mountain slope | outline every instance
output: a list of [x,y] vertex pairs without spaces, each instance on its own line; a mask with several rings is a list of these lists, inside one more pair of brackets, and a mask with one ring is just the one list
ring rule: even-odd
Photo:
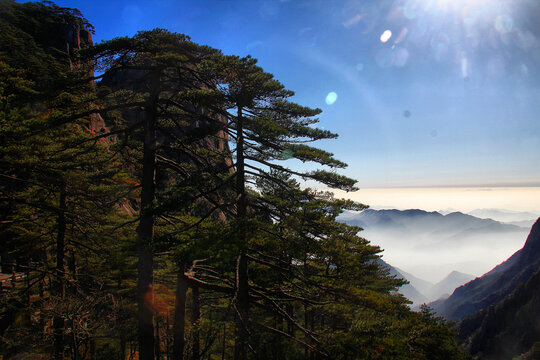
[[422,294],[423,294],[427,301],[436,300],[427,295],[431,293],[435,285],[428,281],[419,278],[401,269],[396,267],[396,269],[402,276],[405,280],[409,281],[410,285],[411,285]]
[[453,293],[455,289],[462,285],[467,283],[475,278],[474,276],[457,271],[453,271],[446,277],[435,285],[432,291],[432,299],[438,299],[442,297],[448,297]]
[[537,272],[540,267],[540,219],[538,219],[532,228],[523,248],[510,257],[508,260],[502,263],[486,274],[456,289],[452,295],[447,299],[434,302],[430,304],[436,312],[450,320],[459,320],[483,308],[497,304],[510,294],[519,286],[526,283]]
[[[401,294],[411,301],[413,307],[418,306],[429,301],[428,298],[415,288],[411,282],[408,284],[406,284],[400,287],[398,291]],[[409,281],[406,276],[401,273],[400,270],[390,265],[380,258],[376,260],[377,263],[388,270],[390,275]]]
[[428,302],[440,299],[442,297],[446,298],[451,295],[456,288],[466,283],[475,278],[473,275],[462,273],[457,271],[453,271],[442,280],[435,284],[419,278],[398,268],[395,269],[402,275],[402,277],[409,282]]
[[[537,271],[526,284],[518,286],[513,292],[497,305],[485,308],[466,318],[460,323],[459,336],[463,339],[468,351],[479,358],[485,358],[493,360],[500,360],[511,359],[518,355],[528,352],[533,354],[534,348],[540,346],[540,291],[540,271]],[[532,360],[540,357],[531,357]]]

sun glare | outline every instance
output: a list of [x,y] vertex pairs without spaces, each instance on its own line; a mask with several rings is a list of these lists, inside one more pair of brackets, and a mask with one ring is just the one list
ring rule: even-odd
[[[381,44],[386,44],[375,55],[376,64],[382,68],[407,66],[411,59],[418,58],[419,49],[426,50],[421,56],[427,56],[437,63],[453,63],[455,74],[465,81],[475,79],[480,68],[477,64],[488,62],[487,71],[494,76],[505,71],[505,64],[498,56],[482,52],[482,43],[489,43],[488,48],[496,50],[510,45],[513,41],[522,48],[532,47],[535,41],[534,36],[516,23],[514,5],[505,0],[406,0],[398,5],[393,6],[388,15],[388,22],[377,37]],[[347,19],[342,25],[348,28],[367,22],[373,16],[367,13],[361,13]],[[398,25],[396,19],[405,18],[406,22]],[[523,65],[522,75],[527,73],[527,66]],[[370,31],[363,28],[364,34]]]
[[459,10],[465,7],[472,7],[477,8],[488,7],[494,3],[494,0],[436,0],[437,7],[442,10],[450,10],[455,9]]
[[501,0],[409,0],[405,2],[403,9],[404,14],[407,18],[411,19],[425,15],[448,15],[451,13],[459,14],[465,17],[471,12],[480,17],[486,14],[490,14],[494,11],[500,11],[505,6]]

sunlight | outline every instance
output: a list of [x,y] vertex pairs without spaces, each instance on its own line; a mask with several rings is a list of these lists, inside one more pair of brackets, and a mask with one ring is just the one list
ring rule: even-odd
[[466,7],[482,8],[486,8],[493,5],[493,0],[436,0],[436,3],[439,9],[446,11],[447,10],[453,10],[455,9],[460,10]]
[[[452,13],[462,16],[464,22],[473,22],[478,18],[486,18],[487,13],[495,16],[500,15],[505,17],[502,21],[506,23],[508,15],[503,11],[507,4],[499,0],[408,0],[403,7],[403,13],[407,18],[412,19],[422,15],[421,13],[435,15],[448,15]],[[469,17],[473,13],[473,18]]]

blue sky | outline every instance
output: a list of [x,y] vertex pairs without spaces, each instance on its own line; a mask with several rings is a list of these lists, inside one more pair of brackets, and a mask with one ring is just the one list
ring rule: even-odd
[[[258,59],[260,65],[296,93],[295,102],[323,109],[320,126],[338,133],[339,139],[318,144],[349,164],[344,174],[357,178],[359,187],[372,187],[540,186],[540,24],[540,2],[531,0],[363,0],[343,1],[321,0],[216,0],[78,1],[57,1],[58,5],[78,8],[96,28],[95,42],[158,27],[189,35],[193,41],[221,49],[225,54],[251,55]],[[325,100],[332,91],[338,97],[330,105]]]

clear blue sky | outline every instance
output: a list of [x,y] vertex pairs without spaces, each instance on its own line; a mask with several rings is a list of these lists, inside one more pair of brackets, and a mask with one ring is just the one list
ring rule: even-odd
[[78,8],[96,28],[95,42],[158,27],[189,35],[193,41],[221,49],[225,54],[251,55],[258,59],[261,66],[296,93],[294,100],[304,105],[323,108],[320,126],[338,133],[339,139],[319,144],[350,165],[345,174],[357,179],[360,187],[439,186],[540,186],[540,1],[530,0],[355,0],[351,1],[313,0],[217,0],[78,1],[57,1],[58,5]]

